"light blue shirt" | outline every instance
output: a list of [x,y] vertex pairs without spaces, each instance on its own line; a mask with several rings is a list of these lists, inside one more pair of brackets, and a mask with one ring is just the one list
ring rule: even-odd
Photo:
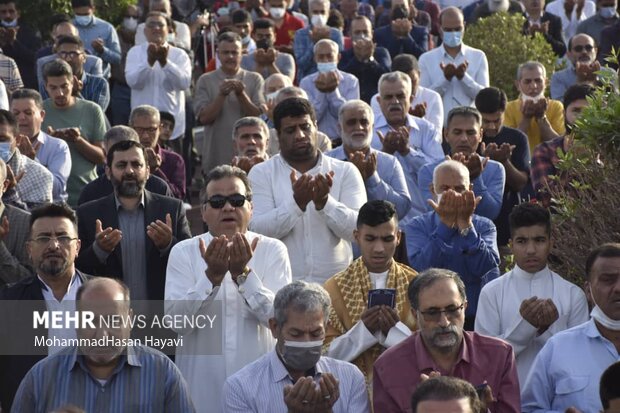
[[[472,181],[473,185],[473,191],[476,196],[481,196],[482,198],[475,211],[475,214],[494,220],[498,216],[502,206],[503,197],[505,182],[505,170],[502,164],[493,160],[489,160],[482,171],[481,175]],[[436,166],[440,164],[443,160],[431,163],[422,167],[418,174],[418,179],[419,189],[425,199],[432,199],[432,195],[430,189],[433,177],[433,172]],[[431,205],[426,204],[426,211],[432,211]]]
[[[297,78],[299,82],[305,77],[317,71],[317,67],[313,53],[314,43],[310,35],[310,30],[313,28],[307,27],[296,31],[293,44],[293,52],[297,66]],[[330,28],[330,39],[336,42],[338,45],[340,54],[344,51],[344,45],[342,32],[334,28]]]
[[309,75],[301,80],[300,88],[306,91],[308,98],[315,110],[319,130],[324,133],[332,140],[336,139],[340,136],[338,125],[338,113],[340,108],[346,101],[360,98],[359,85],[358,79],[354,76],[348,73],[336,70],[340,80],[337,87],[333,92],[325,93],[321,92],[316,88],[315,81],[320,74],[317,72]]
[[53,174],[53,183],[52,194],[54,202],[66,202],[68,196],[66,190],[67,179],[71,171],[71,157],[68,145],[64,140],[52,137],[42,131],[40,131],[36,139],[40,144],[35,160],[48,169]]
[[565,91],[572,85],[576,84],[577,80],[576,72],[573,66],[569,62],[569,67],[559,71],[555,72],[552,76],[550,86],[550,95],[552,99],[562,101]]
[[[372,175],[364,181],[368,200],[386,200],[394,204],[400,221],[409,212],[411,205],[411,201],[407,187],[404,173],[400,164],[394,156],[371,148],[371,153],[375,153],[377,157],[377,168],[373,175]],[[326,154],[339,160],[348,161],[348,159],[344,152],[343,146],[339,146]]]
[[[434,138],[437,132],[435,127],[429,122],[423,119],[407,115],[407,122],[410,128],[410,134],[409,138],[410,152],[404,156],[397,152],[394,155],[401,165],[405,174],[408,189],[411,200],[411,207],[410,211],[407,215],[400,223],[401,228],[414,217],[427,211],[426,204],[426,199],[419,189],[418,182],[418,171],[426,164],[435,161],[443,160],[445,156],[441,146]],[[382,150],[382,144],[376,131],[380,131],[384,136],[393,129],[387,122],[384,116],[381,115],[376,118],[375,125],[375,130],[371,144],[371,147],[378,150]]]
[[[222,392],[222,413],[257,413],[261,412],[286,413],[288,409],[284,401],[284,389],[286,385],[293,385],[293,380],[282,362],[274,350],[248,365],[227,379]],[[327,357],[321,357],[315,367],[315,380],[319,379],[322,373],[330,373],[339,380],[339,397],[332,408],[334,413],[344,413],[348,412],[363,413],[370,412],[368,396],[364,376],[358,368],[350,363]]]
[[[83,42],[85,47],[90,53],[102,58],[104,65],[104,73],[109,71],[109,64],[121,65],[121,50],[118,36],[113,26],[107,22],[94,16],[92,23],[87,26],[77,25],[74,18],[73,23],[79,31],[79,35]],[[104,43],[104,50],[101,54],[96,52],[91,45],[96,38],[101,38]]]
[[603,410],[599,395],[599,385],[600,377],[606,368],[615,362],[620,361],[620,357],[614,345],[601,335],[594,321],[590,320],[569,330],[558,333],[549,339],[536,358],[522,390],[522,412],[527,413],[539,412],[554,413],[564,413],[566,409],[572,406],[585,413],[596,413]]

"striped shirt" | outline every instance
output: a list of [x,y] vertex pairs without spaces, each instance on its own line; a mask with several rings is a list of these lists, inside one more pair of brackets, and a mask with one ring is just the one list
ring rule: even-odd
[[30,370],[21,383],[12,406],[12,412],[28,413],[33,412],[45,413],[70,404],[83,409],[88,412],[113,412],[118,413],[195,412],[186,384],[178,369],[168,357],[156,350],[141,345],[128,347],[128,355],[122,355],[117,366],[109,379],[103,383],[91,375],[85,363],[84,357],[77,352],[77,346],[69,347],[54,355],[41,360]]
[[[288,409],[284,401],[284,389],[286,385],[293,385],[293,380],[274,349],[227,379],[223,389],[222,400],[222,412],[227,413],[248,413],[253,412],[286,413]],[[339,381],[339,398],[332,408],[334,413],[344,413],[348,412],[365,413],[370,411],[364,376],[358,368],[351,363],[327,357],[321,357],[315,367],[316,372],[315,379],[319,378],[321,373],[328,372],[334,375]]]

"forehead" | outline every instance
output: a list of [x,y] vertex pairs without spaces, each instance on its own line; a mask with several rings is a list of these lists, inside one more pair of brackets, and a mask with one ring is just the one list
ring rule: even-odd
[[246,194],[245,184],[239,178],[235,177],[225,177],[217,180],[213,180],[209,182],[206,188],[206,192],[208,197],[215,195],[227,195],[237,193],[244,195]]
[[80,49],[80,46],[76,44],[72,43],[64,43],[58,46],[59,50],[67,51],[78,50]]
[[14,135],[14,131],[12,126],[10,124],[6,123],[2,123],[1,125],[0,123],[0,135],[4,136],[8,136],[12,137]]
[[310,116],[311,115],[305,114],[304,115],[295,117],[287,116],[282,118],[281,121],[281,128],[307,123],[312,123],[312,120]]
[[370,22],[366,19],[356,19],[351,22],[351,30],[358,30],[369,29],[372,27],[371,26]]
[[395,216],[391,219],[381,224],[374,226],[363,224],[358,228],[358,232],[362,237],[367,235],[376,236],[381,236],[392,235],[396,232],[397,228],[395,221]]
[[469,176],[462,170],[450,167],[451,168],[444,168],[440,169],[436,175],[434,186],[448,186],[453,187],[462,186],[466,187],[469,186]]
[[438,307],[439,308],[454,304],[460,304],[461,298],[455,281],[451,279],[440,279],[420,290],[418,299],[420,308]]
[[543,78],[543,73],[542,69],[538,66],[531,68],[524,68],[521,73],[521,79]]
[[492,113],[481,113],[481,116],[483,120],[496,120],[500,118],[504,113],[505,112],[499,111]]
[[548,237],[547,229],[545,225],[539,224],[535,225],[527,226],[516,228],[513,232],[513,238],[520,238],[518,237],[527,238],[544,237]]
[[232,50],[236,50],[241,49],[241,43],[236,41],[223,41],[218,44],[218,50],[227,51]]
[[271,34],[273,33],[274,29],[271,27],[266,27],[264,28],[254,28],[253,32],[256,34],[266,35]]
[[140,148],[136,147],[132,147],[127,150],[123,151],[115,151],[113,155],[113,163],[124,161],[128,162],[137,161],[144,161],[144,153]]
[[237,134],[239,135],[250,134],[257,134],[264,135],[264,132],[261,126],[257,125],[249,125],[247,126],[243,126],[238,128]]
[[448,125],[448,130],[449,132],[455,129],[475,129],[477,130],[481,127],[474,116],[455,115],[457,116],[453,116]]
[[328,10],[329,8],[328,4],[322,1],[315,1],[311,3],[310,2],[309,8],[312,10]]
[[585,99],[579,99],[572,102],[567,106],[566,110],[569,111],[576,109],[583,109],[583,108],[588,106],[588,101]]
[[346,109],[345,109],[342,114],[343,119],[347,119],[355,117],[360,118],[368,118],[369,116],[369,111],[361,107],[351,107]]
[[289,306],[286,311],[287,317],[284,327],[311,331],[320,328],[324,325],[324,314],[322,309],[315,311],[310,311],[302,312],[294,309]]
[[75,228],[72,222],[68,218],[64,217],[41,217],[34,222],[32,226],[31,232],[33,236],[43,233],[57,234],[61,234],[65,233],[70,234],[75,234]]
[[419,402],[416,409],[416,413],[473,413],[472,411],[470,402],[468,398],[462,397],[464,398],[449,400],[426,400]]
[[34,100],[29,98],[23,98],[19,99],[14,99],[11,104],[11,108],[20,110],[24,110],[29,108],[33,109],[37,109],[36,105]]
[[592,265],[591,272],[592,275],[613,274],[620,275],[620,257],[598,257]]
[[461,25],[463,25],[463,20],[462,16],[458,13],[454,12],[445,12],[441,18],[441,26],[444,27],[453,27]]
[[396,93],[401,92],[405,93],[405,89],[406,87],[405,82],[401,79],[399,79],[395,81],[383,81],[380,85],[380,92],[381,94],[388,93]]
[[165,24],[166,24],[166,19],[162,16],[149,16],[146,20],[147,25],[150,22],[159,22]]
[[281,89],[285,87],[285,82],[281,77],[277,76],[278,77],[273,77],[267,82],[266,87],[268,90],[270,89],[275,91]]
[[1,4],[0,5],[0,10],[5,11],[16,11],[16,6],[14,2],[9,2],[11,3]]
[[329,43],[322,43],[318,45],[316,50],[317,54],[321,54],[336,53],[336,49],[333,44]]
[[589,45],[587,44],[594,46],[594,42],[592,38],[588,36],[584,35],[576,35],[573,39],[571,43],[571,47],[573,47],[577,45]]
[[72,79],[71,79],[67,76],[51,76],[47,78],[47,84],[55,85],[55,86],[67,84],[72,84]]
[[132,124],[135,126],[141,126],[147,124],[153,124],[157,125],[158,122],[155,115],[151,115],[145,114],[143,115],[137,116],[133,118]]

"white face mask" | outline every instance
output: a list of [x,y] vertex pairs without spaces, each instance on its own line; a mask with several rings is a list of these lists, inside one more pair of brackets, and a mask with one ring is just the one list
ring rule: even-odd
[[317,68],[318,72],[323,73],[331,72],[333,71],[337,71],[337,63],[335,62],[321,62],[317,63]]
[[244,45],[248,45],[250,43],[251,37],[248,35],[242,38],[242,44]]
[[273,7],[269,9],[271,16],[276,19],[282,19],[286,11],[285,8]]
[[174,42],[175,38],[175,34],[173,33],[169,33],[167,36],[166,40],[168,43],[173,42]]
[[1,21],[2,26],[7,27],[16,27],[17,25],[17,19],[13,19],[15,20],[7,21]]
[[123,21],[123,27],[128,30],[131,31],[135,31],[138,25],[138,21],[136,18],[132,17],[125,17]]
[[323,15],[318,15],[316,14],[311,16],[311,22],[313,27],[323,27],[326,25],[327,21],[327,16]]
[[620,331],[620,320],[616,320],[612,319],[603,312],[598,305],[595,300],[593,294],[591,294],[593,302],[594,302],[595,306],[592,310],[590,314],[593,319],[603,326],[611,330],[616,331]]
[[279,91],[275,91],[275,92],[270,93],[266,95],[266,99],[269,101],[275,101],[278,95]]
[[542,93],[536,96],[532,96],[521,94],[521,100],[524,102],[529,101],[533,101],[531,102],[535,103],[544,98],[544,92],[542,92]]

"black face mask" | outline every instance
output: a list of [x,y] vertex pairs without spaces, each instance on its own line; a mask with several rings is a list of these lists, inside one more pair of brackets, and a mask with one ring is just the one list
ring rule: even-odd
[[274,43],[272,39],[260,39],[262,40],[257,40],[256,43],[257,48],[263,49],[266,50],[272,48]]

